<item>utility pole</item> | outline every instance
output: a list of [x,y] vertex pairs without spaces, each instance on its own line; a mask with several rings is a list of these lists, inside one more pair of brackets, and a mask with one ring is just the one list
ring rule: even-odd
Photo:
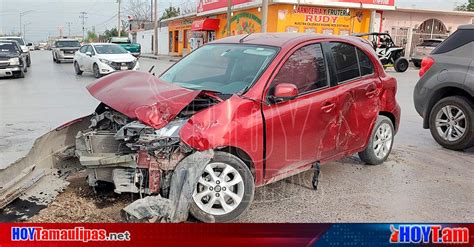
[[33,10],[29,10],[27,11],[20,11],[19,16],[20,25],[19,26],[19,34],[21,37],[22,33],[22,16],[23,16],[29,13],[33,12]]
[[118,32],[118,37],[121,37],[121,0],[117,0],[118,6],[118,24],[117,28]]
[[266,33],[267,32],[267,28],[268,12],[268,0],[262,0],[262,22],[261,31],[262,33]]
[[68,37],[72,36],[71,35],[71,24],[73,23],[69,22],[66,22],[66,23],[68,26]]
[[153,48],[154,55],[158,55],[158,0],[154,0],[154,9],[152,10],[153,14],[154,28],[154,43]]
[[82,14],[78,17],[82,19],[82,24],[83,38],[83,42],[85,39],[85,19],[87,19],[87,12],[83,11],[79,13]]
[[227,35],[230,36],[231,36],[231,23],[232,7],[232,0],[227,0]]

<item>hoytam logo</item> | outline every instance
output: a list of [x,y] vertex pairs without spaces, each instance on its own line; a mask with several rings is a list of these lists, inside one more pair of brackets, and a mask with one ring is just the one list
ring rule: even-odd
[[14,241],[79,241],[83,242],[96,241],[130,241],[131,239],[130,233],[128,231],[122,232],[108,232],[104,229],[86,229],[83,227],[76,227],[72,229],[45,229],[41,227],[11,227],[11,240]]
[[446,244],[469,243],[469,229],[466,227],[443,227],[440,225],[399,225],[397,229],[394,225],[390,225],[391,234],[390,241],[392,243],[432,243],[436,244],[441,243]]

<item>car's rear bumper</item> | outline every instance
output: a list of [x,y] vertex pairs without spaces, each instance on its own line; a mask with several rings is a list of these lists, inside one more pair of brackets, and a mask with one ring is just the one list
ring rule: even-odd
[[21,72],[22,67],[13,67],[12,65],[12,67],[1,69],[0,70],[0,77],[9,77]]

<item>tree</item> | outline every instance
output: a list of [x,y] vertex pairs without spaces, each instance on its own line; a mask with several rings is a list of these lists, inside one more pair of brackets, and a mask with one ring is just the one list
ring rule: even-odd
[[468,0],[468,3],[462,4],[463,5],[458,5],[455,9],[455,10],[460,11],[467,11],[474,12],[474,0]]
[[166,19],[174,17],[179,16],[181,11],[180,12],[180,8],[176,8],[176,7],[171,6],[166,9],[165,10],[160,20]]
[[126,9],[125,13],[130,16],[135,20],[146,21],[152,21],[152,11],[151,7],[150,2],[149,0],[129,0],[128,7],[128,9]]
[[[113,29],[108,30],[110,29],[105,30],[104,33],[99,36],[99,39],[103,41],[105,41],[111,38],[112,37],[117,37],[118,35],[118,33],[117,28],[111,28]],[[126,32],[123,29],[121,32],[121,36],[123,37],[127,37],[128,36]]]
[[96,33],[92,31],[88,31],[87,34],[87,36],[86,41],[88,42],[92,42],[97,41],[98,36],[97,35]]

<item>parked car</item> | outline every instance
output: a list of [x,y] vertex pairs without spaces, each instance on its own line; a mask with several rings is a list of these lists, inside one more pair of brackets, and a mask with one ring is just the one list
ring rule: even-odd
[[132,54],[133,56],[138,57],[141,55],[141,45],[138,43],[132,43],[131,39],[127,37],[112,37],[111,39],[110,37],[109,43],[112,43],[117,44],[121,46]]
[[24,78],[27,71],[27,68],[24,56],[22,54],[22,50],[20,45],[16,41],[4,40],[0,40],[0,77],[9,77]]
[[87,45],[82,46],[79,51],[76,52],[74,58],[74,67],[77,75],[81,75],[84,71],[93,73],[96,78],[100,78],[102,76],[116,71],[131,70],[139,70],[139,64],[136,58],[119,45],[107,43],[92,43]]
[[53,61],[57,63],[66,62],[71,62],[73,61],[75,52],[78,51],[81,46],[78,40],[74,39],[58,39],[53,43],[52,50]]
[[414,102],[417,111],[423,119],[423,127],[430,130],[433,137],[440,145],[448,149],[457,150],[461,150],[474,146],[474,66],[473,62],[474,56],[474,25],[467,25],[462,26],[442,43],[432,51],[430,55],[422,60],[420,72],[420,79],[417,84],[414,91]]
[[27,46],[29,50],[30,51],[34,51],[35,49],[35,48],[34,44],[30,43],[29,42]]
[[[157,78],[149,73],[128,71],[115,73],[103,78],[88,86],[89,92],[102,103],[92,116],[79,120],[89,127],[79,132],[66,131],[76,137],[75,154],[87,169],[89,185],[96,186],[103,182],[114,183],[116,193],[140,193],[152,195],[161,194],[166,199],[173,190],[180,191],[173,179],[180,179],[180,169],[187,169],[186,165],[203,168],[190,176],[198,178],[194,188],[183,198],[192,198],[190,211],[197,219],[207,222],[222,222],[234,220],[248,208],[254,196],[254,189],[310,169],[319,162],[324,163],[357,153],[364,162],[371,165],[382,164],[389,157],[400,120],[400,108],[396,100],[397,81],[385,72],[370,44],[360,38],[288,33],[272,33],[230,37],[208,43],[182,59]],[[76,58],[94,56],[91,51],[102,51],[97,43],[81,48]]]
[[0,40],[12,40],[16,41],[20,45],[22,52],[23,55],[26,59],[27,68],[31,66],[31,60],[30,51],[28,47],[29,46],[31,46],[31,43],[26,43],[23,38],[24,37],[14,36],[2,36],[4,37],[0,37]]
[[415,46],[413,54],[411,58],[412,63],[415,67],[420,68],[422,59],[430,54],[437,46],[443,42],[443,39],[427,39],[422,42],[416,46]]

